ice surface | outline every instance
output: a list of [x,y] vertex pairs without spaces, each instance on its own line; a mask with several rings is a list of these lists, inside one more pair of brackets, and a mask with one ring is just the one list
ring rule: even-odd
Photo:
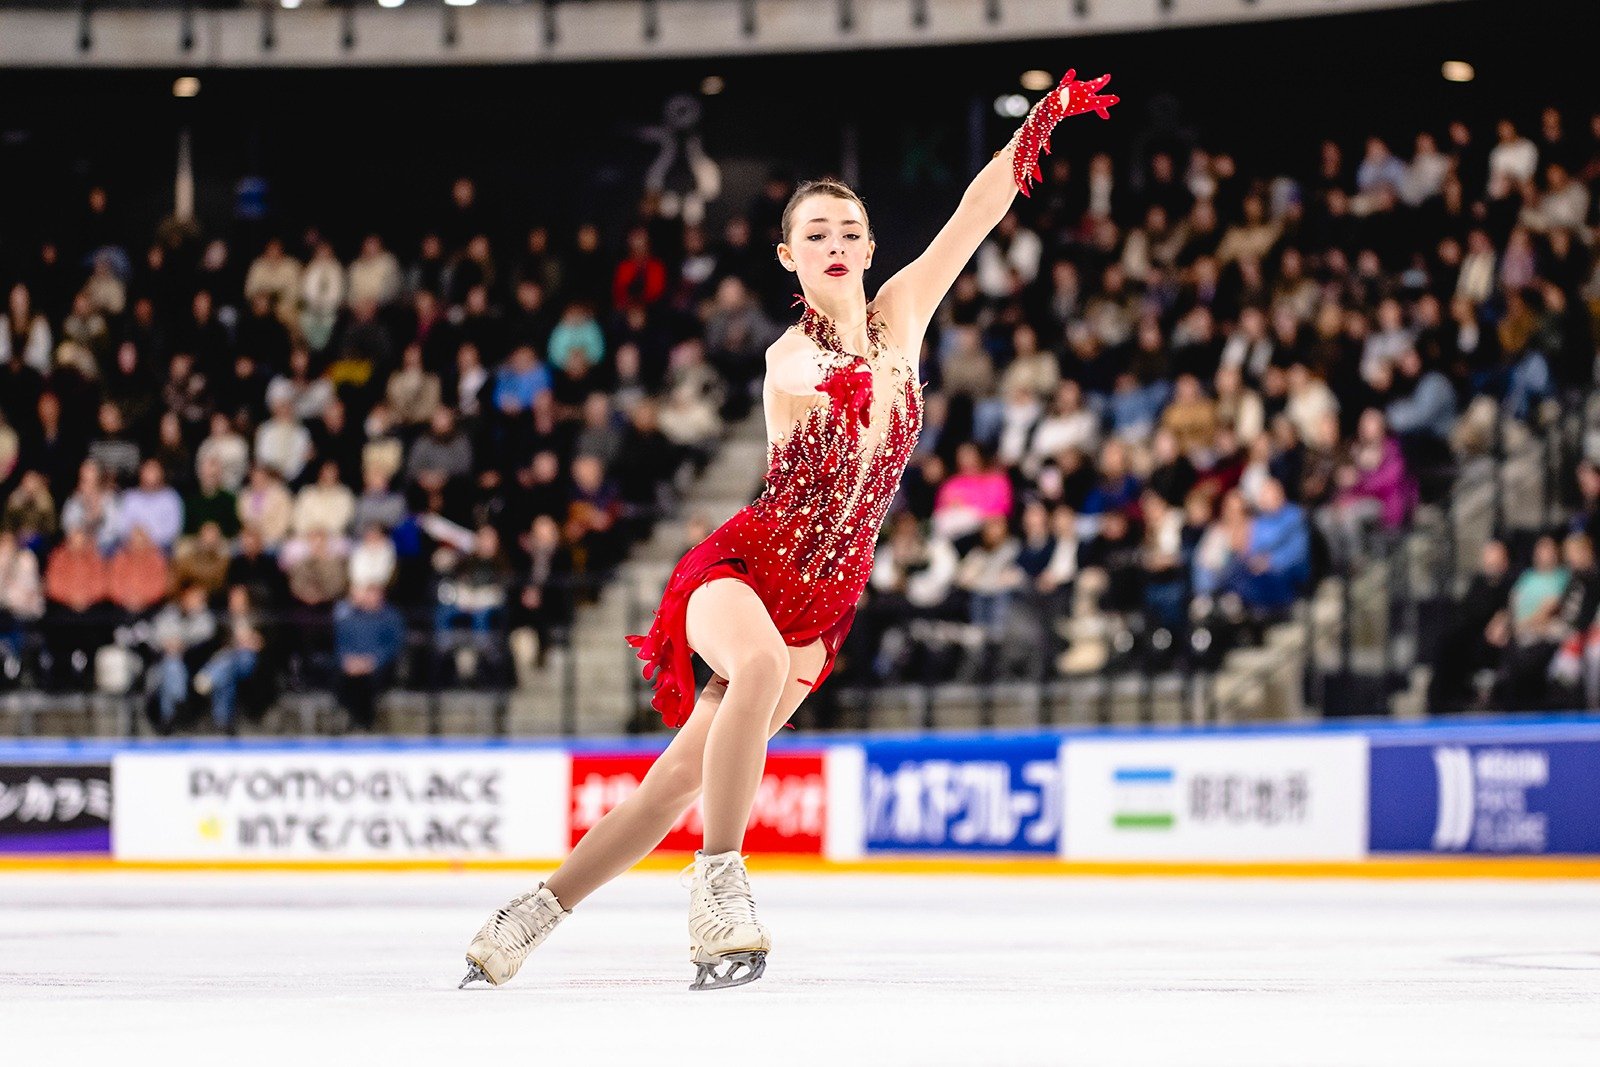
[[532,883],[522,875],[0,873],[0,1063],[188,1063],[531,1065],[997,1064],[1353,1065],[1357,1064],[1600,1064],[1600,885],[1589,882],[1287,880],[768,874],[751,861],[756,900],[776,942],[765,978],[747,988],[691,994],[685,923],[688,897],[670,874],[635,873],[587,900],[507,987],[458,991],[466,942],[492,909]]

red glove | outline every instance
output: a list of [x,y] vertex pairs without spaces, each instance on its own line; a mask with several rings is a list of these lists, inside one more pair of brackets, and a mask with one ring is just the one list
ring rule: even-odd
[[1031,196],[1029,182],[1044,180],[1038,161],[1041,152],[1050,154],[1049,137],[1055,125],[1063,118],[1093,111],[1103,119],[1109,119],[1108,108],[1120,101],[1116,95],[1095,95],[1110,81],[1109,73],[1087,82],[1075,82],[1075,70],[1069,70],[1055,89],[1035,105],[1014,137],[1016,145],[1013,161],[1013,178],[1023,196]]

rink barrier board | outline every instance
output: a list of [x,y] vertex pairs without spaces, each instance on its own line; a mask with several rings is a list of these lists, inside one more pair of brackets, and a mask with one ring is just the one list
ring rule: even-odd
[[[775,741],[746,840],[762,863],[825,869],[1071,873],[1193,873],[1339,876],[1354,865],[1376,877],[1430,875],[1537,877],[1554,870],[1585,872],[1585,857],[1600,857],[1600,716],[1566,715],[1410,724],[1359,722],[1196,728],[1120,728],[803,736]],[[0,870],[51,861],[82,865],[71,853],[111,853],[126,866],[155,864],[154,869],[523,869],[539,865],[529,857],[559,857],[595,819],[631,793],[667,736],[570,742],[407,739],[133,742],[31,740],[0,745]],[[666,844],[687,850],[699,828],[689,821]],[[1566,858],[1517,864],[1544,852]],[[1409,857],[1425,864],[1415,870],[1394,864]]]
[[[848,861],[776,854],[751,857],[752,872],[767,874],[1053,877],[1162,877],[1336,879],[1361,880],[1418,879],[1458,880],[1463,879],[1600,879],[1600,858],[1574,857],[1385,856],[1346,862],[1229,862],[1072,861],[1052,859],[950,856],[879,857]],[[0,874],[128,872],[139,873],[387,873],[536,873],[551,870],[560,860],[492,860],[328,861],[240,860],[224,862],[118,860],[108,856],[0,855]],[[657,853],[635,866],[638,871],[677,872],[693,860],[691,853]]]

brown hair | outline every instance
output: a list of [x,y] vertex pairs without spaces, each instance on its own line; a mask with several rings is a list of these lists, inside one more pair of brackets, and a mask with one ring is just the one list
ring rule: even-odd
[[795,190],[784,209],[781,222],[782,240],[788,243],[794,210],[806,197],[816,194],[831,196],[852,201],[858,205],[866,222],[868,240],[875,240],[866,205],[860,196],[841,180],[831,177],[805,180]]

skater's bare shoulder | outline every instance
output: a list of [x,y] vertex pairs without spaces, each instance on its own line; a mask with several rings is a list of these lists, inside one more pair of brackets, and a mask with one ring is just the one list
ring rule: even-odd
[[766,350],[766,385],[777,392],[798,396],[813,397],[824,376],[824,371],[815,342],[800,329],[790,329],[783,332]]

